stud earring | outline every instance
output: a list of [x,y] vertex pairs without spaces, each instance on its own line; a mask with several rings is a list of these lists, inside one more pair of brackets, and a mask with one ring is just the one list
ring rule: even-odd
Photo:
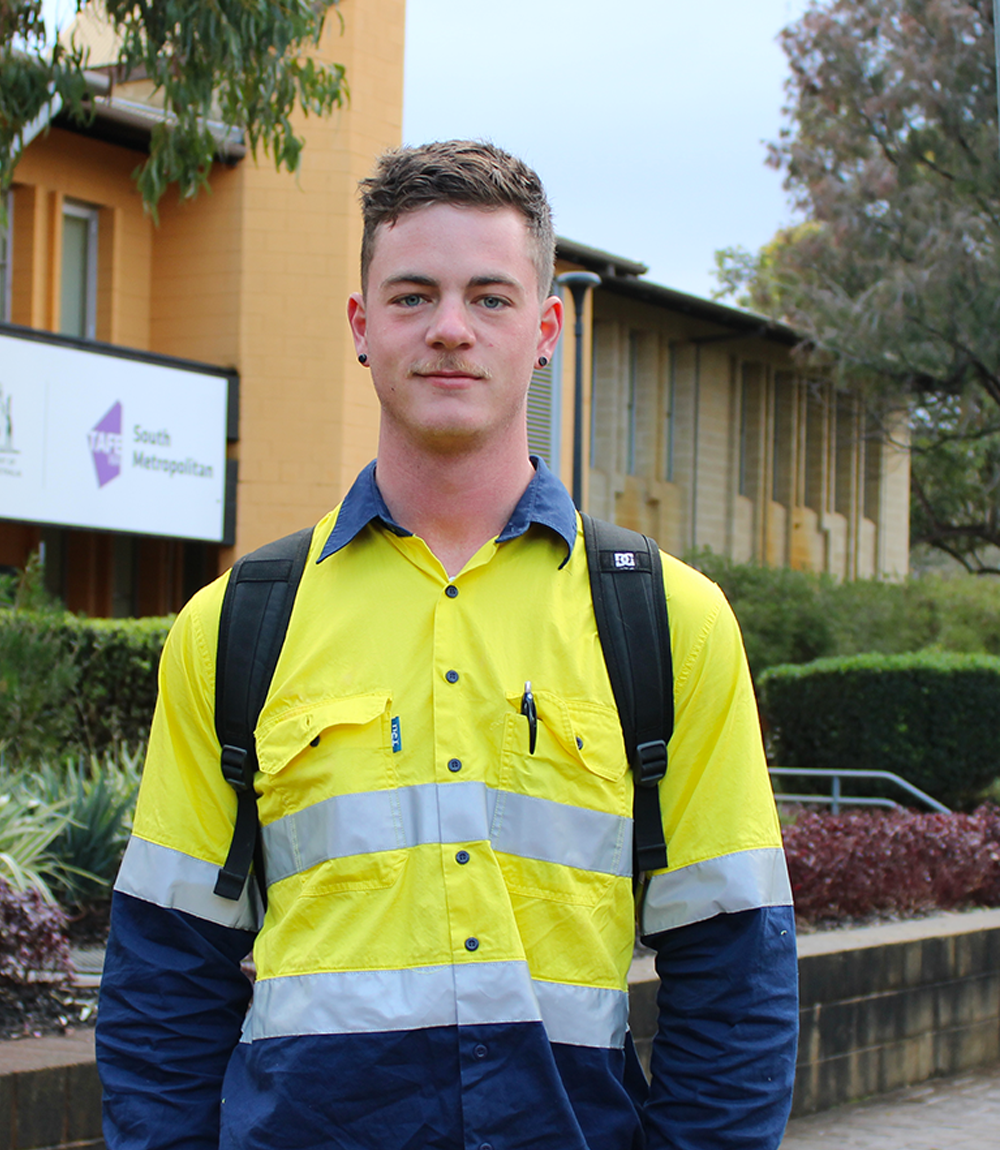
[[357,356],[358,362],[363,365],[366,365],[368,361],[368,356],[362,353]]
[[544,368],[549,363],[548,359],[544,356],[540,356],[538,359],[538,368]]

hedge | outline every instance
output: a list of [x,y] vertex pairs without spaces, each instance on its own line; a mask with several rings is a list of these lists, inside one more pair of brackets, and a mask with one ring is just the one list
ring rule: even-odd
[[887,770],[897,773],[949,806],[969,804],[1000,772],[1000,657],[934,652],[899,655],[866,655],[821,659],[808,664],[773,667],[758,678],[760,701],[772,761],[778,765],[839,769]]
[[53,611],[0,610],[0,742],[5,758],[17,762],[69,754],[102,755],[123,746],[136,746],[146,738],[156,698],[158,661],[171,621],[165,618],[123,619],[89,619]]
[[801,921],[813,923],[891,916],[903,917],[961,907],[1000,905],[1000,807],[985,805],[972,813],[930,814],[902,811],[884,812],[862,811],[837,815],[802,813],[784,832],[784,845],[797,916]]

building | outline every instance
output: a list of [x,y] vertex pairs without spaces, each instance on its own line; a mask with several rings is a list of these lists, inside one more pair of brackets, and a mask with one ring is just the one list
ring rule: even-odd
[[[18,568],[43,548],[47,584],[74,610],[98,615],[159,614],[177,609],[193,591],[249,549],[318,519],[341,498],[356,473],[375,454],[378,413],[368,374],[356,363],[344,303],[356,285],[361,231],[355,186],[380,151],[399,142],[401,130],[404,0],[343,0],[344,27],[331,19],[319,51],[348,67],[351,105],[327,119],[301,122],[307,142],[298,176],[277,173],[265,157],[258,163],[220,129],[210,194],[182,204],[168,191],[157,227],[143,210],[132,176],[159,115],[140,82],[113,85],[109,68],[95,77],[95,120],[79,129],[58,114],[27,144],[16,170],[7,230],[0,238],[0,567]],[[906,453],[870,435],[858,403],[796,369],[793,332],[754,316],[646,282],[642,265],[561,240],[558,270],[596,271],[602,282],[587,298],[583,319],[582,488],[585,508],[651,534],[675,554],[706,546],[730,556],[831,572],[839,578],[901,576],[907,571],[908,469]],[[532,443],[570,486],[573,476],[575,347],[569,296],[567,334],[551,366],[536,374],[528,401]]]
[[[559,243],[559,271],[584,268],[602,277],[586,304],[590,349],[586,364],[584,503],[595,514],[648,533],[674,555],[707,548],[737,560],[826,572],[839,579],[903,577],[908,572],[909,474],[905,421],[900,420],[890,436],[868,419],[857,397],[803,371],[794,354],[797,334],[781,324],[642,280],[644,265],[564,240]],[[558,415],[572,410],[572,342],[565,339],[558,397],[548,405],[560,430],[555,451],[565,479],[572,450],[571,420]],[[533,427],[536,444],[546,451],[546,434]]]
[[[142,82],[98,88],[93,125],[79,129],[58,115],[28,143],[16,168],[7,231],[0,248],[1,318],[14,326],[0,334],[0,401],[11,425],[1,427],[0,471],[0,566],[21,567],[30,553],[44,546],[47,580],[72,609],[94,614],[148,614],[176,610],[193,590],[232,562],[236,555],[316,519],[338,500],[355,472],[373,455],[378,411],[367,373],[357,364],[344,314],[346,297],[356,286],[361,227],[355,189],[379,152],[400,142],[405,0],[343,0],[344,24],[328,19],[319,55],[347,66],[351,103],[328,119],[307,118],[299,124],[307,140],[299,174],[278,173],[265,156],[257,163],[224,138],[210,178],[211,192],[183,204],[169,191],[161,203],[159,228],[144,212],[132,178],[159,113],[147,101]],[[67,411],[68,395],[93,390],[122,358],[95,354],[96,344],[159,357],[134,363],[169,374],[143,388],[131,404],[164,399],[184,380],[196,382],[196,401],[157,407],[139,429],[154,438],[166,430],[172,444],[134,441],[136,421],[118,393],[95,394],[87,410]],[[228,514],[212,491],[213,528],[172,522],[172,502],[200,477],[134,465],[136,447],[148,458],[183,465],[189,454],[200,465],[204,456],[183,447],[210,416],[215,428],[213,482],[230,472]],[[121,473],[100,487],[90,441],[120,399],[123,442],[101,440],[124,451]],[[170,484],[162,497],[146,499],[145,517],[106,518],[104,505],[140,477]],[[37,461],[44,446],[48,501],[27,493],[29,456]],[[59,392],[40,409],[39,381],[57,351]],[[100,76],[101,40],[95,37],[90,62]],[[77,514],[74,502],[85,487],[91,506]],[[49,335],[24,340],[24,329]]]

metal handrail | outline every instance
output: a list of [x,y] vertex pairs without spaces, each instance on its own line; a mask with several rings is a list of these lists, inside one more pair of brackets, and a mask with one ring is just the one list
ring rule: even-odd
[[890,799],[842,795],[841,778],[859,778],[885,780],[897,785],[931,809],[941,813],[951,813],[948,808],[897,774],[886,771],[843,769],[839,770],[793,767],[768,767],[770,776],[792,776],[823,777],[832,779],[831,795],[806,795],[775,792],[775,801],[780,802],[829,803],[833,814],[840,813],[840,805],[877,806],[898,809],[900,804]]

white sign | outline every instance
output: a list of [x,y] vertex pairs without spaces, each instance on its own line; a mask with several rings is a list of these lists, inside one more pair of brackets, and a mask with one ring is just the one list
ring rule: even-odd
[[0,518],[222,542],[224,530],[228,380],[224,376],[0,333]]

